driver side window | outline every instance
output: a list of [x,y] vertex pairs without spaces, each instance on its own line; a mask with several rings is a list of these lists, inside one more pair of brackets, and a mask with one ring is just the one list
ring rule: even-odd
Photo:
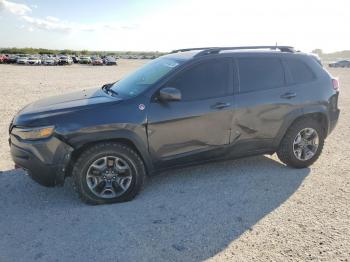
[[182,100],[186,101],[206,99],[220,97],[225,96],[231,93],[230,90],[230,59],[224,58],[220,59],[213,59],[201,62],[189,68],[175,76],[167,85],[168,86],[176,88],[180,90],[182,95]]

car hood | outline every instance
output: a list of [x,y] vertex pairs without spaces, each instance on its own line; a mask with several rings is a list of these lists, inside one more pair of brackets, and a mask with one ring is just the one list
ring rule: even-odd
[[21,122],[27,122],[30,120],[68,113],[79,110],[83,110],[95,105],[109,103],[113,103],[123,100],[119,97],[113,97],[107,94],[100,88],[92,88],[94,89],[89,89],[57,96],[55,96],[39,100],[24,107],[18,114],[14,120],[14,124],[21,125]]

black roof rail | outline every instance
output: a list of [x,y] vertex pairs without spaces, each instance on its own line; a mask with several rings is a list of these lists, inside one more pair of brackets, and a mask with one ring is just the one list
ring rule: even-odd
[[293,47],[289,46],[279,46],[273,45],[275,46],[246,46],[230,47],[226,47],[212,48],[206,49],[198,53],[193,57],[196,57],[201,56],[209,54],[216,54],[220,52],[220,51],[229,50],[238,50],[257,49],[266,49],[279,50],[282,52],[289,52],[294,53],[295,51]]
[[197,50],[202,50],[193,57],[196,57],[211,54],[216,54],[220,52],[220,51],[231,50],[255,49],[264,49],[279,50],[282,52],[289,52],[294,53],[295,51],[294,47],[288,46],[280,46],[274,45],[272,46],[246,46],[226,47],[212,47],[194,48],[190,48],[174,50],[170,53],[174,53],[183,52]]
[[203,47],[199,48],[193,48],[177,49],[170,52],[171,53],[176,53],[189,51],[198,50],[205,50],[210,49],[217,48],[219,47]]

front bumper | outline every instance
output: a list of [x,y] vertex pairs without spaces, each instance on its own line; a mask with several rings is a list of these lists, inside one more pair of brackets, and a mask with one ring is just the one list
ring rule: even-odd
[[25,141],[13,135],[10,135],[10,149],[12,158],[16,165],[26,169],[31,178],[42,185],[50,187],[58,185],[63,185],[66,174],[66,170],[68,165],[73,148],[54,136],[47,139],[35,141]]

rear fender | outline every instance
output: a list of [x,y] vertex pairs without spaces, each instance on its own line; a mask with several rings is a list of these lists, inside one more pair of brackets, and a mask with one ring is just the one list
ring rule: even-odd
[[329,126],[329,119],[327,107],[319,105],[318,106],[314,106],[306,107],[302,109],[298,109],[292,112],[286,116],[280,129],[276,137],[273,142],[273,147],[277,149],[279,146],[285,134],[290,126],[298,119],[303,117],[307,117],[309,115],[317,114],[321,114],[325,117],[326,121],[325,131],[327,135],[328,134]]

